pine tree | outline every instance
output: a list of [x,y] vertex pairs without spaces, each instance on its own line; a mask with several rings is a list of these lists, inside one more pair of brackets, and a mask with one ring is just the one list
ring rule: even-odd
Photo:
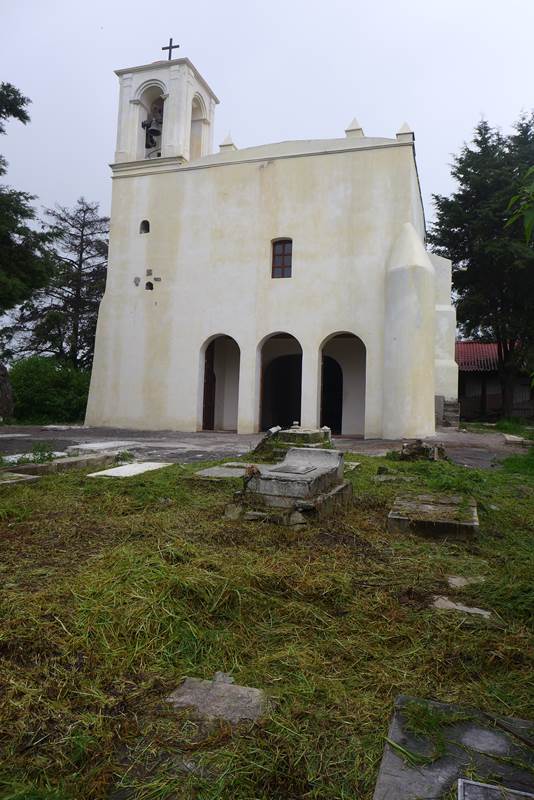
[[513,392],[518,372],[528,367],[527,360],[534,343],[534,246],[526,241],[520,219],[508,224],[510,198],[517,194],[524,174],[534,163],[534,115],[519,119],[512,134],[505,136],[483,120],[476,126],[472,145],[465,145],[454,159],[451,172],[459,187],[450,197],[433,195],[438,217],[430,232],[429,241],[437,253],[451,259],[453,263],[453,286],[456,296],[458,319],[463,335],[497,343],[504,414],[510,417],[513,407]]
[[[27,193],[14,190],[6,186],[0,186],[0,314],[22,302],[37,288],[45,285],[50,274],[51,264],[47,254],[48,235],[32,228],[31,223],[35,218],[35,213],[30,204],[35,197]],[[0,83],[0,134],[6,134],[5,123],[10,117],[26,124],[30,119],[26,109],[31,100],[22,95],[14,86],[8,83]],[[0,177],[6,173],[7,163],[0,154]]]
[[92,363],[98,308],[105,286],[107,263],[109,218],[99,215],[98,203],[91,203],[81,197],[72,209],[60,206],[46,211],[48,220],[44,225],[45,232],[51,238],[55,264],[53,275],[48,286],[37,292],[17,310],[12,323],[3,333],[4,339],[10,346],[5,348],[10,355],[49,354],[77,369],[88,369]]

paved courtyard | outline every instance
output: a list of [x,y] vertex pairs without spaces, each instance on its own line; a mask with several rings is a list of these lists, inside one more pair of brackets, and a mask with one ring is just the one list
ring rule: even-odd
[[[244,455],[255,447],[261,438],[260,434],[240,435],[229,432],[209,432],[183,433],[171,431],[144,431],[110,428],[92,428],[81,426],[4,426],[0,428],[0,456],[30,452],[37,442],[47,442],[57,451],[65,451],[68,446],[86,443],[107,443],[110,449],[129,450],[138,457],[149,460],[174,461],[181,463],[229,458]],[[521,452],[521,448],[507,446],[501,433],[474,433],[443,428],[430,440],[443,442],[448,456],[456,463],[474,467],[488,468],[514,452]],[[384,455],[389,451],[401,448],[401,442],[376,439],[365,440],[355,437],[334,437],[334,444],[339,450],[373,456]]]

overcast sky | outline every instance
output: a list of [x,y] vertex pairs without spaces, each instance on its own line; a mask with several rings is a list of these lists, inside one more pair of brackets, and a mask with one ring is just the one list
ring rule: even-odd
[[482,115],[507,132],[520,113],[534,107],[533,56],[534,0],[382,0],[374,3],[361,0],[196,0],[183,3],[178,0],[0,0],[0,81],[11,82],[32,99],[30,125],[10,122],[7,136],[0,138],[0,150],[9,160],[7,180],[12,186],[38,195],[37,205],[72,204],[82,194],[109,212],[111,183],[109,167],[115,147],[118,83],[113,69],[145,64],[166,56],[161,50],[171,36],[181,45],[177,55],[190,58],[221,100],[216,112],[215,148],[230,129],[238,148],[288,139],[339,137],[355,115],[368,135],[392,137],[405,120],[415,131],[418,163],[427,217],[432,217],[431,193],[449,193],[452,189],[449,163]]

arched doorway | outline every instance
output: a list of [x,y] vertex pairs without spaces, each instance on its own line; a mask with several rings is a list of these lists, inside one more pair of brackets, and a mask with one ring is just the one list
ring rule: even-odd
[[339,333],[328,338],[322,347],[321,418],[321,425],[328,425],[334,434],[353,435],[363,436],[365,431],[366,348],[361,339],[350,333]]
[[202,430],[237,430],[240,353],[239,344],[231,337],[224,334],[213,339],[204,348],[204,366]]
[[286,333],[279,333],[268,338],[263,344],[261,351],[261,383],[260,426],[261,430],[266,430],[271,427],[279,425],[283,428],[290,426],[294,421],[300,421],[301,405],[302,361],[302,349],[296,338]]
[[341,434],[342,428],[343,388],[343,371],[337,360],[330,356],[323,356],[322,369],[321,414],[321,426],[327,425],[331,430],[333,434]]

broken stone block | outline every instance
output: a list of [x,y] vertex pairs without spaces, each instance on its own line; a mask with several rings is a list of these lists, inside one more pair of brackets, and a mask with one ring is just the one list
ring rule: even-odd
[[531,441],[527,440],[523,437],[517,435],[507,434],[503,434],[504,439],[506,445],[515,446],[527,446],[533,443]]
[[471,607],[455,602],[444,596],[434,595],[432,606],[437,609],[451,611],[456,611],[470,614],[483,616],[485,618],[489,619],[491,615],[489,611],[475,607]]
[[415,442],[403,442],[400,454],[400,460],[405,460],[409,461],[422,460],[437,461],[446,459],[446,454],[443,444],[439,443],[428,443],[418,438]]
[[476,501],[472,498],[437,494],[397,496],[388,516],[388,532],[413,532],[425,535],[462,537],[471,535],[477,532],[479,526]]
[[238,685],[233,682],[233,678],[226,673],[216,672],[212,681],[187,677],[183,682],[167,699],[175,708],[193,708],[201,718],[210,720],[221,719],[232,724],[237,724],[243,721],[256,721],[268,711],[268,705],[264,692],[256,688]]
[[[530,792],[533,786],[534,750],[531,745],[534,723],[530,721],[487,714],[477,709],[404,696],[399,696],[396,701],[373,798],[377,800],[443,800],[466,774],[476,774],[478,780],[501,784],[516,792]],[[475,796],[464,800],[495,800],[492,796]],[[420,719],[429,720],[426,730]],[[413,719],[420,720],[414,730]],[[521,800],[512,794],[509,800]],[[421,707],[423,713],[413,714]]]

